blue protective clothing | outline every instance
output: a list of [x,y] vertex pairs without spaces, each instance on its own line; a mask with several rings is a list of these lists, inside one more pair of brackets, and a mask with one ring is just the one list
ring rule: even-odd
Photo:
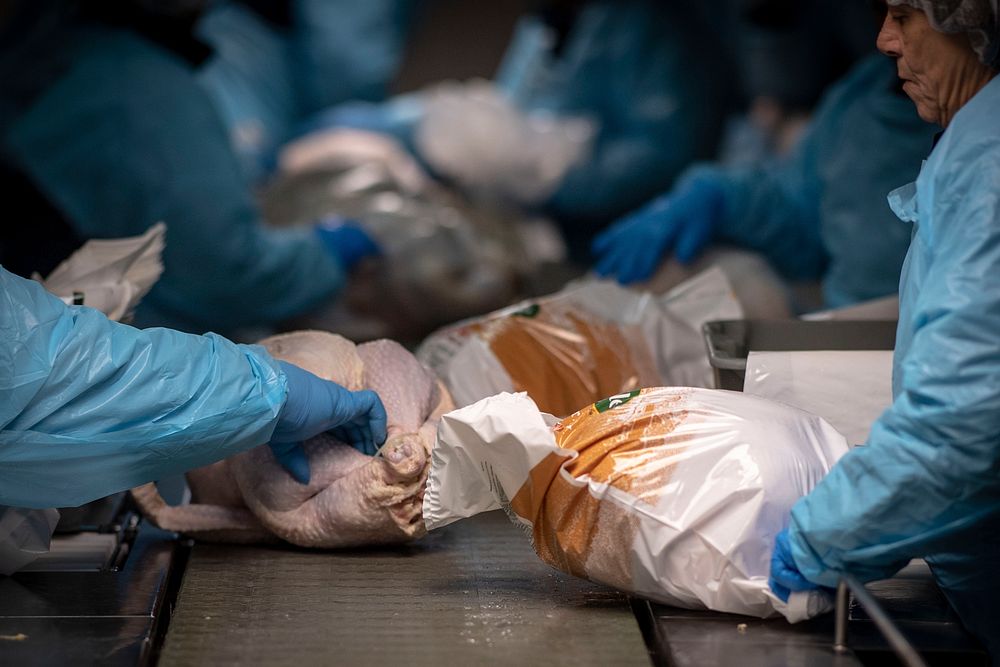
[[[28,176],[56,207],[81,239],[137,236],[158,220],[167,222],[164,274],[135,313],[137,326],[161,325],[194,332],[273,323],[305,312],[334,296],[344,282],[344,270],[311,230],[271,229],[262,226],[258,209],[232,151],[216,110],[186,64],[140,37],[121,29],[76,25],[59,29],[36,46],[41,55],[58,52],[68,61],[45,81],[31,80],[41,90],[12,115],[0,114],[0,151],[6,161]],[[19,90],[19,83],[0,78],[0,89]],[[17,69],[1,68],[5,76]]]
[[424,112],[422,100],[418,93],[397,96],[385,102],[381,103],[359,100],[341,104],[314,115],[300,125],[298,129],[302,135],[335,127],[349,128],[386,135],[397,141],[419,161],[420,157],[416,145],[415,134]]
[[768,585],[778,598],[787,603],[791,592],[815,590],[821,587],[805,578],[799,571],[793,559],[787,528],[778,533],[775,540],[775,545],[772,553],[770,574]]
[[522,19],[498,73],[497,86],[525,111],[546,110],[562,115],[589,117],[597,123],[598,131],[591,156],[570,171],[544,209],[563,223],[569,234],[584,232],[627,212],[666,189],[688,163],[714,155],[732,91],[721,36],[709,28],[698,11],[681,3],[663,3],[652,0],[596,1],[587,3],[580,11],[558,53],[555,36],[539,17]]
[[648,280],[659,265],[663,256],[673,248],[679,261],[685,264],[695,259],[710,241],[722,215],[723,189],[712,179],[693,178],[676,189],[622,220],[598,236],[592,246],[594,254],[599,257],[594,269],[598,275],[617,278],[623,285]]
[[873,19],[870,0],[742,0],[742,10],[735,43],[740,52],[737,61],[742,87],[748,98],[769,98],[787,110],[811,111],[827,88],[843,76],[854,63],[869,55],[877,34],[877,24]]
[[368,455],[374,455],[386,439],[387,419],[385,409],[376,393],[369,390],[353,392],[335,383],[324,380],[305,370],[285,362],[279,362],[288,382],[288,397],[280,413],[272,436],[271,447],[279,462],[303,485],[309,482],[308,460],[300,445],[303,441],[320,433],[331,431],[336,438]]
[[1000,595],[1000,579],[996,565],[1000,556],[1000,189],[1000,131],[995,110],[1000,106],[1000,78],[995,78],[957,113],[924,165],[915,183],[895,191],[889,199],[899,218],[914,225],[912,242],[904,265],[900,291],[901,304],[893,371],[894,403],[873,426],[867,443],[844,456],[815,490],[793,507],[789,532],[794,559],[801,573],[813,582],[835,586],[839,572],[848,571],[867,581],[890,576],[912,557],[926,557],[944,591],[969,629],[992,641],[995,659],[1000,659],[1000,616],[995,610]]
[[[582,163],[569,170],[561,184],[540,208],[561,222],[572,254],[585,255],[595,229],[643,203],[669,186],[687,164],[713,155],[733,95],[722,36],[699,6],[650,0],[594,0],[583,4],[562,44],[540,15],[521,19],[494,83],[519,109],[590,119],[598,128],[592,151]],[[406,96],[382,105],[353,104],[325,115],[323,123],[389,133],[421,159],[413,138],[423,113],[419,100]]]
[[165,329],[139,330],[113,322],[95,309],[67,306],[35,282],[20,278],[0,268],[0,504],[33,508],[76,506],[118,491],[207,464],[269,441],[289,388],[280,366],[261,348],[234,344],[214,334],[195,336]]
[[317,223],[314,228],[315,232],[329,252],[336,258],[338,262],[345,270],[350,271],[363,259],[380,255],[381,249],[368,233],[356,223],[347,220],[338,216],[331,216]]
[[267,175],[273,165],[275,151],[296,133],[299,125],[313,114],[349,100],[379,101],[384,98],[401,61],[405,39],[418,0],[291,0],[290,26],[274,26],[245,5],[231,1],[214,4],[197,26],[200,37],[213,47],[215,55],[200,71],[199,78],[221,113],[248,178],[255,181]]
[[697,179],[715,183],[724,192],[722,212],[713,239],[760,251],[783,276],[792,280],[823,280],[824,298],[829,307],[838,307],[895,293],[911,230],[894,216],[884,199],[901,180],[915,176],[932,143],[935,128],[919,119],[911,101],[898,93],[894,63],[882,56],[876,54],[858,64],[824,99],[802,141],[789,161],[748,166],[698,165],[681,177],[681,184]]

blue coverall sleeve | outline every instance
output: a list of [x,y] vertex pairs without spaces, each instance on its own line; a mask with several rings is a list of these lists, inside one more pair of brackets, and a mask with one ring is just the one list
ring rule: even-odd
[[822,240],[821,211],[822,182],[817,165],[819,140],[824,115],[820,113],[791,156],[785,160],[744,167],[721,167],[699,168],[721,184],[724,194],[723,213],[717,233],[718,240],[761,252],[785,278],[793,280],[818,280],[823,276],[827,263],[827,254]]
[[162,329],[139,330],[111,321],[95,309],[67,306],[34,282],[19,278],[0,268],[0,504],[33,508],[75,506],[121,490],[210,463],[269,441],[287,393],[287,382],[277,363],[261,348],[234,344],[213,334],[198,336]]
[[[557,77],[552,90],[543,90],[520,102],[528,109],[545,108],[561,114],[589,116],[597,120],[598,132],[591,154],[583,163],[570,170],[557,191],[544,206],[548,213],[563,220],[602,223],[624,214],[663,191],[692,162],[713,155],[723,126],[730,90],[725,61],[714,51],[717,37],[684,8],[646,3],[619,4],[600,2],[584,10],[556,67],[564,78]],[[500,80],[501,88],[515,87],[513,82]]]
[[406,40],[420,3],[416,0],[368,0],[364,3],[353,0],[297,0],[292,3],[294,24],[291,45],[292,62],[298,83],[303,114],[309,114],[349,100],[380,101],[385,98],[402,60]]
[[996,187],[1000,166],[996,153],[984,160],[982,154],[996,144],[973,145],[960,166],[943,168],[948,187],[939,187],[936,201],[920,196],[921,219],[932,211],[938,230],[915,234],[905,270],[914,273],[914,257],[931,257],[931,265],[922,267],[922,282],[904,290],[900,325],[912,328],[907,350],[895,367],[895,402],[874,425],[867,444],[848,453],[815,490],[793,508],[790,532],[794,560],[807,579],[829,586],[836,584],[838,571],[849,571],[869,581],[889,576],[913,557],[932,555],[940,550],[957,549],[976,524],[1000,509],[1000,294],[994,287],[1000,271],[1000,194]]
[[103,32],[92,36],[73,65],[13,126],[4,139],[8,153],[65,215],[79,236],[86,238],[110,238],[138,235],[160,219],[167,224],[164,274],[136,313],[142,325],[166,324],[197,332],[271,323],[306,312],[334,295],[344,281],[343,271],[317,238],[306,230],[266,229],[215,108],[188,68],[138,38],[125,33]]
[[670,183],[695,158],[706,155],[705,142],[698,145],[697,134],[679,118],[668,127],[646,127],[638,125],[629,128],[628,132],[600,139],[585,164],[570,170],[556,192],[543,207],[547,212],[561,219],[589,221],[607,221],[623,214],[658,194],[666,183]]

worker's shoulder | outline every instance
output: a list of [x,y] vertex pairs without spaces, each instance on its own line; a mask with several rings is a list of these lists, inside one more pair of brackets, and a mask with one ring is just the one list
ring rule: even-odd
[[963,175],[967,178],[974,175],[978,178],[984,175],[990,178],[1000,178],[1000,123],[996,111],[1000,103],[1000,77],[996,77],[957,113],[937,144],[931,159],[943,176],[956,176]]
[[1000,140],[1000,117],[997,113],[997,109],[1000,105],[1000,76],[996,76],[969,101],[955,116],[944,137],[950,134],[965,137],[969,135],[974,135],[982,141],[994,144]]
[[217,114],[207,93],[198,81],[194,70],[187,62],[129,30],[98,26],[83,28],[69,34],[66,46],[72,57],[70,63],[45,89],[26,111],[16,129],[23,132],[24,124],[44,126],[46,135],[54,133],[52,127],[86,129],[92,137],[144,146],[144,150],[155,151],[158,143],[165,150],[183,136],[204,138],[206,131],[219,133]]
[[[878,54],[860,60],[852,69],[825,92],[816,110],[814,125],[821,132],[832,132],[834,140],[839,141],[846,122],[886,125],[886,113],[893,118],[909,114],[915,116],[912,105],[901,114],[898,100],[892,100],[891,86],[896,77],[895,69],[890,60]],[[887,99],[896,106],[886,104]]]
[[825,93],[825,97],[841,95],[848,91],[859,89],[865,90],[895,78],[895,68],[891,60],[879,54],[875,53],[860,59],[851,66],[838,80],[831,84]]
[[150,101],[201,91],[192,70],[185,62],[155,44],[128,30],[111,28],[92,27],[79,30],[72,39],[73,58],[72,64],[61,77],[60,83],[78,92],[79,98],[92,99],[102,96],[121,101],[134,100]]

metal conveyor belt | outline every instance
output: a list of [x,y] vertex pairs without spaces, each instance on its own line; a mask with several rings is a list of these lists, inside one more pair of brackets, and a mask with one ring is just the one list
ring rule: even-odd
[[275,548],[197,544],[193,549],[161,658],[160,667],[239,664],[276,665],[357,665],[361,664],[454,665],[489,664],[650,665],[648,654],[625,595],[551,570],[536,557],[525,538],[502,513],[494,512],[441,529],[412,545],[392,549],[322,552]]

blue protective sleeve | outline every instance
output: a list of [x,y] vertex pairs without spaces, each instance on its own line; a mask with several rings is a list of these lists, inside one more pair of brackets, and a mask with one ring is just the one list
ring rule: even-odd
[[932,556],[940,550],[959,551],[978,540],[975,528],[1000,513],[1000,197],[1000,133],[996,131],[995,111],[1000,95],[1000,80],[996,80],[958,114],[925,166],[916,184],[916,199],[896,209],[919,223],[903,269],[900,321],[894,369],[894,403],[873,426],[867,445],[848,453],[814,491],[794,507],[790,529],[794,559],[806,578],[823,585],[835,585],[838,571],[848,570],[868,580],[887,577],[911,558]]
[[595,122],[597,132],[591,156],[571,171],[544,207],[550,215],[572,222],[604,223],[633,209],[667,189],[683,168],[694,160],[707,158],[714,152],[729,102],[730,80],[716,31],[707,29],[698,16],[684,6],[646,1],[610,2],[603,0],[585,4],[557,55],[540,19],[522,20],[498,76],[497,85],[524,111],[549,111],[558,115],[587,117]]
[[292,63],[298,84],[302,111],[307,114],[350,100],[380,101],[385,98],[402,60],[406,41],[422,0],[368,0],[364,3],[353,0],[296,0],[293,4],[295,26],[291,46]]
[[291,24],[285,28],[273,25],[243,3],[230,0],[214,3],[198,23],[198,35],[213,48],[214,54],[200,69],[198,77],[226,123],[232,143],[243,163],[246,174],[254,184],[264,179],[272,168],[280,145],[293,137],[302,122],[333,106],[353,100],[383,101],[402,60],[405,43],[419,0],[295,0],[290,2]]
[[8,153],[65,215],[80,237],[111,238],[138,235],[160,219],[167,224],[164,274],[137,311],[136,322],[144,326],[163,325],[198,332],[272,323],[301,314],[332,297],[343,284],[343,271],[310,230],[269,229],[264,226],[215,108],[186,67],[139,38],[121,31],[97,30],[78,35],[77,56],[72,65],[2,137]]
[[727,205],[720,234],[721,239],[760,251],[789,279],[823,279],[826,304],[835,308],[897,292],[901,267],[912,229],[898,220],[885,202],[890,191],[914,178],[930,147],[935,128],[919,119],[911,101],[898,91],[895,65],[889,58],[876,54],[859,62],[848,75],[825,95],[803,139],[788,160],[714,171],[725,185]]
[[822,185],[817,167],[817,127],[824,117],[820,114],[794,152],[786,161],[749,166],[699,168],[702,173],[714,174],[724,189],[724,210],[717,236],[719,240],[761,252],[784,277],[794,280],[816,280],[823,276],[828,261],[821,234],[821,209]]
[[0,504],[34,508],[75,506],[112,493],[213,462],[269,441],[287,393],[286,379],[276,362],[259,347],[236,345],[216,335],[196,336],[163,329],[140,330],[113,322],[94,309],[67,306],[34,282],[21,279],[0,268]]

